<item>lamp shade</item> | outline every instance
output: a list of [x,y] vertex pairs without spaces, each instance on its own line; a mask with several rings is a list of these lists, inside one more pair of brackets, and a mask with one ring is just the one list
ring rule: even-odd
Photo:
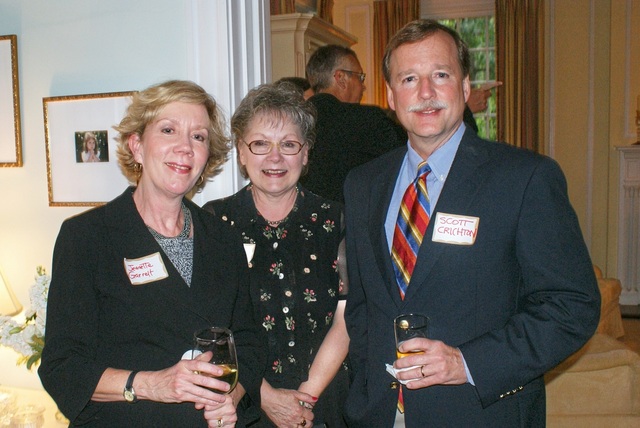
[[1,269],[0,270],[0,315],[11,316],[18,314],[22,310],[22,306],[21,304],[13,292]]

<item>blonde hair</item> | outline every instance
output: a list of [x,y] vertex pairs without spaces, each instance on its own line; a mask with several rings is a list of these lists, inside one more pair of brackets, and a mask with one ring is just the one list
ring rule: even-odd
[[118,125],[113,128],[120,134],[115,138],[118,142],[117,153],[119,164],[123,172],[131,182],[138,182],[142,172],[141,165],[136,162],[128,144],[129,137],[136,134],[142,136],[148,124],[154,121],[162,109],[167,105],[173,102],[182,102],[205,106],[209,119],[208,136],[209,156],[202,174],[202,179],[196,183],[196,190],[201,190],[207,180],[218,174],[226,161],[231,148],[225,128],[224,117],[215,100],[202,87],[191,81],[171,80],[150,87],[142,91],[134,93],[131,103],[127,109],[124,117]]

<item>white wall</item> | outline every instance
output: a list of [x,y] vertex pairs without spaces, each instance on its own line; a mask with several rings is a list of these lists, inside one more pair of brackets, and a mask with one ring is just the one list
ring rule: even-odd
[[[33,281],[36,265],[43,265],[50,272],[53,245],[62,221],[89,208],[81,207],[48,207],[48,200],[42,97],[138,90],[167,79],[189,79],[199,82],[217,98],[228,114],[250,87],[269,79],[268,47],[268,2],[264,0],[116,0],[103,1],[94,0],[0,0],[0,35],[17,34],[18,42],[23,164],[22,168],[0,168],[0,265],[24,307],[29,307],[28,290]],[[24,366],[15,367],[16,353],[0,346],[0,384],[41,388],[36,373],[29,373]],[[232,193],[241,185],[232,160],[216,183],[211,183],[197,202]],[[248,27],[251,35],[246,37]]]

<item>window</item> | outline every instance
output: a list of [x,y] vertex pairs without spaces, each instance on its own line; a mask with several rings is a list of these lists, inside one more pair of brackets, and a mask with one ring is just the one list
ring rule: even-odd
[[[467,44],[469,48],[471,59],[471,68],[470,75],[472,88],[478,87],[484,83],[496,80],[495,30],[494,16],[484,16],[482,17],[447,19],[440,19],[439,22],[456,30]],[[479,129],[479,135],[489,139],[495,140],[497,136],[496,99],[493,94],[487,101],[487,110],[473,114]]]

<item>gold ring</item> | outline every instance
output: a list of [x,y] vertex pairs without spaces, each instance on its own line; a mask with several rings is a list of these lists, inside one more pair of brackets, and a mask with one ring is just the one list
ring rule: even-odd
[[421,365],[420,368],[420,372],[423,378],[425,377],[425,374],[423,372],[424,365]]
[[301,423],[299,424],[303,427],[307,426],[306,425],[306,419],[303,419]]
[[219,418],[217,421],[217,426],[218,428],[223,427],[224,423],[222,419],[223,418]]

